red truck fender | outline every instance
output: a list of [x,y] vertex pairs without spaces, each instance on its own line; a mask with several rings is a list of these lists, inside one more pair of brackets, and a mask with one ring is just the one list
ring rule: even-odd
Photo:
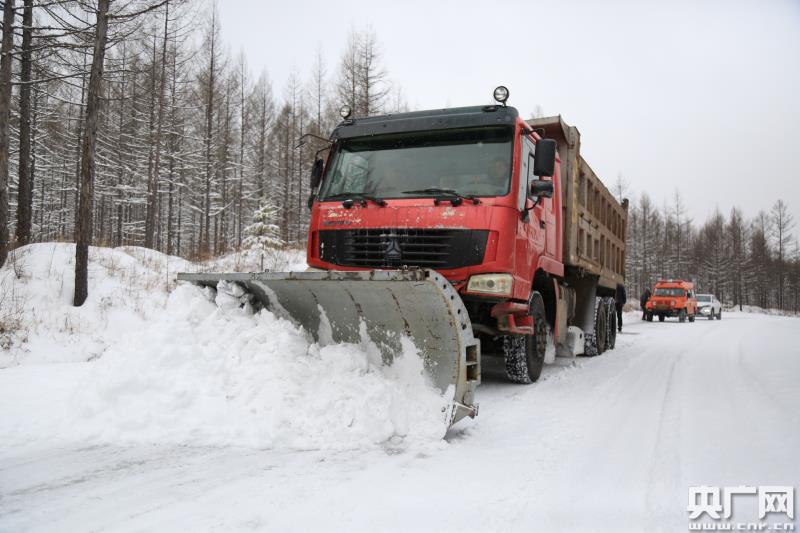
[[564,277],[564,267],[563,263],[542,254],[539,258],[537,265],[537,270],[542,270],[554,276],[562,278]]

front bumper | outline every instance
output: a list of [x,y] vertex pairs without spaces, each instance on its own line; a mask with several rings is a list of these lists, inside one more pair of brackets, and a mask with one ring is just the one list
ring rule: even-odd
[[680,312],[683,308],[667,307],[658,306],[654,306],[647,311],[656,316],[676,317],[679,316]]

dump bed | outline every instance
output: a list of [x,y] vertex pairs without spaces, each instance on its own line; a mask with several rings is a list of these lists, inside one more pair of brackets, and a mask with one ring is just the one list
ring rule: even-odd
[[580,134],[577,128],[566,124],[560,116],[529,119],[528,124],[533,128],[544,132],[543,136],[557,140],[561,165],[562,197],[563,259],[567,272],[581,272],[599,276],[599,285],[611,289],[624,282],[625,256],[625,245],[628,201],[624,199],[621,205],[610,192],[580,154]]

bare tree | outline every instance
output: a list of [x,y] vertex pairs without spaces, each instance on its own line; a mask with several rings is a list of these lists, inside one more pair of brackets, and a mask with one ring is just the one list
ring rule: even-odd
[[342,55],[339,70],[339,75],[336,87],[338,98],[342,104],[348,105],[353,113],[357,115],[362,114],[362,110],[358,106],[360,102],[359,93],[360,63],[359,51],[360,49],[360,36],[353,28],[349,34],[345,50]]
[[676,272],[679,277],[686,277],[687,270],[684,264],[686,254],[689,244],[689,230],[691,226],[691,221],[687,216],[686,208],[680,191],[676,188],[673,198],[672,214],[674,217],[674,252],[676,264]]
[[154,237],[156,229],[156,221],[159,204],[159,182],[161,147],[165,102],[165,93],[169,18],[169,0],[165,4],[165,10],[163,32],[163,40],[160,63],[161,67],[159,82],[156,127],[154,146],[154,159],[153,168],[148,180],[148,188],[147,209],[145,229],[145,247],[154,248]]
[[203,214],[201,221],[199,242],[202,252],[206,253],[210,250],[211,238],[210,226],[212,182],[215,170],[215,166],[212,156],[212,149],[214,142],[214,129],[213,124],[215,113],[215,100],[217,96],[216,85],[219,65],[218,48],[219,26],[217,20],[216,4],[214,4],[207,39],[209,51],[208,71],[206,75],[205,114],[204,148],[205,156],[205,180]]
[[311,132],[317,135],[323,135],[328,125],[324,124],[325,112],[325,106],[327,75],[322,49],[318,48],[317,53],[311,75],[309,90],[311,97],[313,118],[313,122]]
[[273,126],[274,105],[271,86],[265,74],[262,74],[257,83],[251,95],[255,124],[254,144],[253,148],[254,154],[255,192],[256,200],[260,201],[268,192],[268,147],[270,131]]
[[74,306],[82,306],[88,295],[88,249],[92,241],[92,210],[98,113],[100,99],[102,95],[102,81],[107,40],[109,0],[98,0],[96,15],[94,47],[87,99],[85,126],[81,155],[81,186],[76,229],[76,256]]
[[236,235],[236,246],[241,248],[242,242],[243,220],[244,190],[244,182],[246,131],[248,130],[247,115],[247,109],[245,95],[247,83],[245,54],[241,53],[239,61],[239,87],[240,91],[239,98],[239,118],[240,124],[239,139],[238,162],[236,172],[236,227],[235,231]]
[[783,200],[779,199],[774,205],[771,214],[773,235],[777,250],[777,263],[776,267],[778,282],[778,299],[777,304],[780,309],[784,309],[785,256],[788,246],[792,239],[791,231],[794,226],[793,218]]
[[623,199],[627,197],[630,185],[627,179],[625,179],[622,173],[618,173],[617,178],[614,184],[614,193],[620,203],[622,203]]
[[8,196],[9,186],[9,134],[12,62],[14,7],[14,0],[5,0],[3,13],[2,40],[0,46],[0,265],[4,264],[8,254],[9,239],[8,232],[9,200]]
[[33,188],[31,162],[31,86],[32,62],[33,0],[24,0],[23,19],[23,33],[21,47],[21,53],[19,105],[19,147],[17,217],[16,240],[18,245],[24,245],[30,242],[32,209],[32,192]]
[[381,56],[376,33],[370,30],[363,33],[358,41],[358,65],[357,72],[358,76],[359,110],[364,116],[368,116],[382,113],[386,99],[390,91],[387,73],[380,62]]
[[727,241],[730,246],[731,274],[733,289],[733,303],[739,305],[740,310],[742,310],[743,302],[743,277],[745,257],[745,227],[741,212],[738,208],[734,207],[731,211],[727,228],[728,237]]

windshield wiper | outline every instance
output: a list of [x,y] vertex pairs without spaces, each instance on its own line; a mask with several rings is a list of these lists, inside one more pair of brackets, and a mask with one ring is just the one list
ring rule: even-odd
[[470,200],[474,205],[478,205],[481,201],[475,196],[462,194],[453,189],[443,188],[432,187],[428,188],[415,190],[402,191],[403,194],[436,194],[443,195],[443,198],[434,198],[434,203],[437,204],[442,200],[449,200],[452,205],[456,206],[463,202],[463,200]]
[[382,207],[386,206],[386,201],[378,197],[360,192],[343,192],[328,196],[323,200],[325,201],[336,200],[343,199],[342,206],[348,209],[353,206],[354,200],[359,200],[362,206],[366,206],[369,200]]

